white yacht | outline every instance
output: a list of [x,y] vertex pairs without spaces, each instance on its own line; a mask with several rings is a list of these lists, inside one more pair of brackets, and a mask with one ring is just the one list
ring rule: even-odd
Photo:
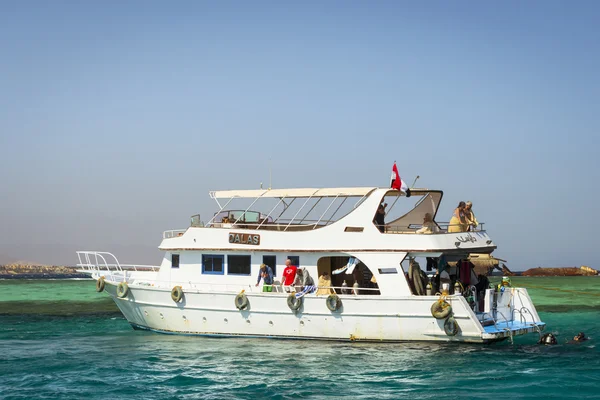
[[[410,189],[411,196],[400,190],[372,187],[351,188],[305,188],[216,191],[209,194],[217,202],[218,210],[205,224],[197,214],[187,229],[165,231],[159,248],[165,252],[160,266],[146,268],[122,266],[111,252],[78,251],[79,267],[97,280],[97,290],[108,292],[132,327],[164,333],[353,341],[452,341],[485,343],[543,330],[544,326],[526,289],[506,285],[491,290],[485,277],[475,275],[467,259],[470,253],[490,254],[497,248],[481,224],[467,232],[448,232],[448,224],[434,222],[443,194],[440,190]],[[304,278],[287,287],[281,277],[287,260],[297,267]],[[388,204],[383,225],[376,225],[374,217],[381,204]],[[259,275],[263,263],[273,272],[274,282],[270,285]]]

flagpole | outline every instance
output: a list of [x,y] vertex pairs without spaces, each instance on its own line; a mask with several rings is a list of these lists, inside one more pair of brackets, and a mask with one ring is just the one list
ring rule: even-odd
[[413,182],[414,183],[410,186],[413,188],[415,187],[416,182],[420,177],[421,176],[417,175]]

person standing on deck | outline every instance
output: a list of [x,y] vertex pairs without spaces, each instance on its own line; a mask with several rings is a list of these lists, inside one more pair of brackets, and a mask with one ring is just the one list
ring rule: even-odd
[[259,272],[258,278],[257,282],[255,286],[258,287],[262,277],[263,281],[263,292],[272,292],[273,276],[273,272],[270,266],[263,263],[260,267]]
[[468,226],[467,230],[470,231],[474,230],[478,225],[478,222],[473,211],[472,210],[472,203],[471,201],[467,201],[465,206],[464,213]]
[[289,286],[292,285],[295,279],[297,271],[297,266],[292,265],[291,260],[287,258],[286,262],[286,266],[283,272],[282,279],[282,284],[287,292],[288,290],[289,292]]
[[468,225],[465,216],[464,212],[466,205],[464,201],[460,201],[458,207],[454,211],[450,220],[448,228],[448,232],[451,233],[459,232],[463,232],[467,231]]
[[383,203],[379,205],[379,206],[373,221],[382,234],[383,233],[385,232],[385,208],[387,207],[387,203]]

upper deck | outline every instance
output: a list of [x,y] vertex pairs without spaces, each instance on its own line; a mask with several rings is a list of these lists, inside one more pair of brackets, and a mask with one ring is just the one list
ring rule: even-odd
[[[300,249],[339,248],[356,248],[360,242],[360,248],[399,250],[403,247],[411,250],[468,247],[474,246],[485,252],[491,252],[495,247],[483,229],[483,224],[463,235],[448,232],[448,224],[435,221],[443,194],[441,190],[411,189],[411,196],[407,198],[403,192],[387,188],[360,187],[356,188],[323,188],[215,191],[209,193],[220,209],[204,224],[197,215],[192,218],[192,235],[187,230],[165,231],[160,248],[165,250],[206,248],[199,245],[223,249],[223,241],[230,233],[252,234],[263,235],[273,249],[292,245]],[[385,218],[385,224],[380,231],[373,220],[378,206],[382,203],[388,203]],[[426,214],[430,215],[436,228],[427,234],[419,234]],[[402,235],[405,239],[414,236],[403,244],[390,236]],[[302,234],[302,243],[288,240],[296,236],[291,233]],[[229,241],[230,248],[235,249],[238,243]],[[258,244],[261,248],[267,243],[263,242]],[[215,244],[214,237],[220,237]]]

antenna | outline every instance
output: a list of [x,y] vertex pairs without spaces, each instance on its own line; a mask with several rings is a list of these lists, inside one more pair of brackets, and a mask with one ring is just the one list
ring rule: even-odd
[[417,181],[420,177],[421,176],[417,175],[412,184],[411,187],[414,188]]
[[272,186],[271,187],[272,179],[272,168],[271,157],[269,157],[269,185],[268,190],[271,190]]

